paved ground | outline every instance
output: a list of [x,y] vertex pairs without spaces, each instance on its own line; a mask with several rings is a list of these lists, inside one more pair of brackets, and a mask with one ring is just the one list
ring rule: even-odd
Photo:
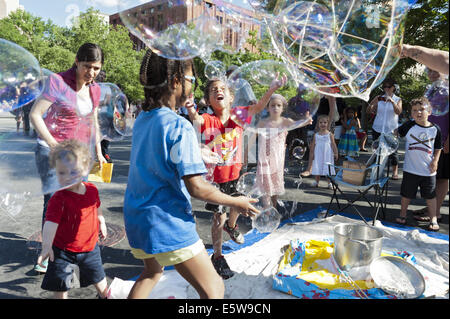
[[[43,291],[40,286],[43,276],[36,273],[33,269],[38,253],[39,242],[37,236],[41,226],[42,206],[42,197],[34,197],[26,202],[23,211],[13,218],[0,210],[0,298],[10,299],[31,298],[50,298],[50,293]],[[129,279],[139,274],[141,267],[141,263],[133,258],[129,251],[129,246],[126,238],[114,244],[113,242],[120,239],[123,231],[123,197],[126,186],[129,163],[130,139],[111,143],[110,153],[114,161],[114,170],[111,184],[98,183],[104,215],[109,226],[111,240],[102,246],[102,254],[105,270],[110,283],[115,276],[124,279]],[[290,161],[287,166],[286,179],[286,194],[281,198],[289,211],[294,201],[298,203],[297,209],[293,214],[300,214],[316,208],[320,205],[324,208],[328,204],[332,191],[325,188],[327,183],[323,180],[319,188],[310,188],[311,178],[304,178],[302,184],[298,188],[295,182],[300,172],[300,164],[295,161]],[[21,160],[34,164],[34,157],[33,148],[36,141],[32,138],[15,133],[15,123],[13,118],[2,115],[0,119],[0,148],[0,162],[4,161],[6,157],[11,156],[2,152],[2,144],[7,136],[20,146]],[[210,228],[211,215],[204,210],[204,204],[197,200],[192,200],[198,225],[198,231],[205,244],[210,248],[211,244]],[[391,181],[389,191],[387,221],[393,221],[397,215],[400,205],[399,189],[401,181]],[[86,299],[95,298],[96,293],[93,287],[79,289],[74,289],[68,294],[72,298]],[[448,195],[441,212],[443,216],[440,232],[448,234]],[[250,230],[248,219],[240,218],[239,223],[242,231]],[[362,203],[358,207],[365,216],[369,216],[371,210],[369,206]],[[418,199],[413,201],[410,208],[415,209],[422,207],[423,201]],[[10,185],[12,180],[0,180],[0,189],[5,185]],[[409,215],[408,220],[409,225],[420,227]],[[400,152],[401,164],[403,160],[402,146]],[[28,181],[30,176],[22,176],[24,181]],[[369,154],[363,154],[361,159],[366,159]],[[18,177],[14,183],[21,182]],[[5,132],[14,132],[6,135]],[[346,212],[352,213],[351,209]],[[224,236],[225,241],[229,239]]]

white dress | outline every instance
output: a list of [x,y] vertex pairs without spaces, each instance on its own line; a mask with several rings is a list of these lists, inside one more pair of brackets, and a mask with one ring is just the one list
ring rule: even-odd
[[[323,135],[318,134],[320,133],[315,133],[315,138],[314,159],[312,165],[312,175],[321,176],[325,176],[329,174],[329,168],[327,163],[334,164],[334,156],[333,151],[331,145],[331,138],[330,133]],[[331,167],[331,175],[335,175],[335,171],[333,167]]]

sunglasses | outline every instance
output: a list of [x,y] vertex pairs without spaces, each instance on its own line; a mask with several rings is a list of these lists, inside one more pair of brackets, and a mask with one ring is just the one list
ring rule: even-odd
[[188,80],[193,84],[195,83],[196,79],[194,76],[185,75],[184,78]]

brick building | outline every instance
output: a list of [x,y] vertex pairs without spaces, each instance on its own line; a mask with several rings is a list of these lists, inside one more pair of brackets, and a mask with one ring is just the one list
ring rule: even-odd
[[[208,9],[216,18],[219,23],[223,25],[232,21],[239,24],[239,28],[245,32],[254,31],[259,35],[260,31],[260,25],[252,20],[256,17],[253,11],[227,3],[222,4],[227,7],[217,6],[212,0],[202,0],[202,2],[189,7],[183,6],[172,6],[170,0],[153,0],[133,8],[127,9],[131,14],[140,15],[140,19],[144,18],[148,19],[145,23],[152,29],[158,31],[162,31],[172,24],[183,23],[195,19],[201,15]],[[240,34],[231,28],[223,28],[223,40],[225,44],[235,49],[239,47]],[[136,50],[145,49],[145,44],[139,39],[130,33],[130,37],[134,43]],[[110,24],[114,25],[123,24],[119,14],[117,13],[109,16]],[[238,21],[229,14],[230,10],[238,13],[243,17],[248,17],[248,19],[242,18]],[[255,52],[256,48],[246,42],[241,48],[241,50],[247,49],[251,52]]]

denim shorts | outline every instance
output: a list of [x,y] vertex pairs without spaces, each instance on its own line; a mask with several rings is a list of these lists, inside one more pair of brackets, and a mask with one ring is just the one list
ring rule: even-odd
[[42,289],[52,291],[69,291],[73,286],[75,266],[76,264],[79,268],[80,272],[80,286],[83,287],[98,283],[103,280],[106,276],[103,268],[100,250],[98,243],[95,248],[91,252],[76,253],[62,250],[54,246],[53,245],[54,261],[49,261],[46,273],[41,286]]

